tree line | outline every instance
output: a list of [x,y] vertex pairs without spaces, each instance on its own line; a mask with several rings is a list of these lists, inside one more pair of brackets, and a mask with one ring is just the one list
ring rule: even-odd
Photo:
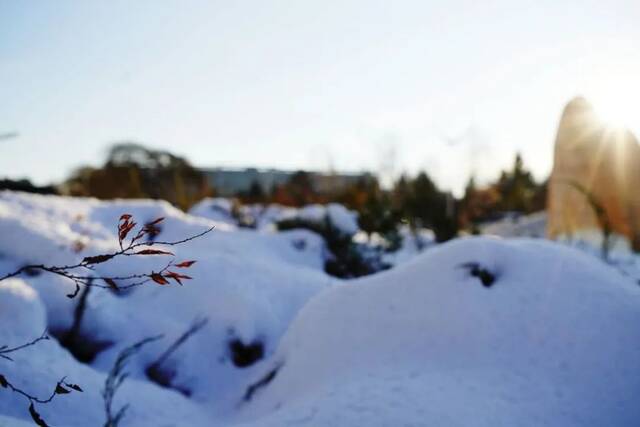
[[[399,227],[406,226],[413,230],[427,228],[433,231],[438,241],[445,241],[456,236],[461,232],[478,233],[481,223],[498,219],[509,213],[529,213],[545,209],[546,200],[546,182],[538,183],[527,168],[521,155],[517,154],[511,168],[500,173],[497,179],[479,186],[473,176],[469,179],[462,197],[457,198],[451,192],[441,189],[425,170],[413,176],[404,174],[398,177],[389,188],[384,188],[375,175],[366,175],[350,185],[337,186],[331,191],[316,189],[310,172],[300,171],[293,173],[288,181],[266,190],[255,180],[247,190],[236,193],[235,198],[241,203],[278,204],[297,207],[315,203],[338,202],[357,212],[361,229],[369,234],[378,233],[392,243],[396,241]],[[175,206],[185,210],[203,198],[216,195],[215,186],[210,184],[204,175],[186,159],[167,151],[151,149],[137,143],[123,142],[112,146],[103,165],[98,167],[87,166],[79,168],[62,184],[56,188],[58,193],[73,196],[89,196],[102,199],[125,198],[146,198],[167,200]],[[44,189],[28,185],[23,181],[6,181],[0,188],[52,193],[54,187]]]

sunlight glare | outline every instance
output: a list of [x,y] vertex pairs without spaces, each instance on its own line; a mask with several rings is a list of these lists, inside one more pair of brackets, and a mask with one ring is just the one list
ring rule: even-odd
[[637,79],[625,78],[621,75],[612,74],[601,81],[599,85],[587,95],[587,98],[592,105],[597,115],[604,124],[612,130],[619,130],[633,128],[640,124],[639,115],[640,97],[640,83]]

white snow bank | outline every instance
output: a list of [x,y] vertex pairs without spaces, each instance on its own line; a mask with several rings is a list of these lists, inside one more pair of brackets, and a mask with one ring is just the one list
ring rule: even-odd
[[[225,426],[242,421],[252,426],[387,426],[391,425],[482,426],[639,426],[640,408],[636,403],[640,387],[640,286],[594,257],[557,244],[539,240],[463,239],[433,247],[417,256],[418,248],[402,247],[403,263],[393,270],[348,282],[336,281],[322,272],[324,243],[318,235],[304,230],[270,233],[229,226],[204,218],[185,214],[160,201],[103,201],[0,192],[0,275],[29,263],[66,264],[117,248],[115,233],[118,216],[127,212],[143,223],[164,215],[160,239],[178,240],[216,225],[215,231],[201,238],[172,248],[179,260],[199,260],[187,273],[194,278],[183,286],[142,286],[122,296],[94,288],[89,294],[81,331],[87,342],[112,342],[91,364],[80,364],[53,339],[16,353],[14,362],[0,360],[0,374],[37,394],[45,395],[60,377],[81,385],[86,392],[60,396],[50,405],[38,405],[38,410],[51,425],[73,427],[103,425],[101,391],[106,372],[121,349],[145,337],[164,333],[165,339],[148,345],[130,363],[131,375],[116,400],[133,404],[123,426]],[[74,287],[67,280],[45,274],[0,282],[0,345],[20,345],[40,335],[46,326],[60,333],[69,329],[78,300],[64,297]],[[172,386],[191,392],[190,398],[148,382],[143,371],[198,317],[209,317],[208,325],[185,343],[168,361],[165,369],[174,371]],[[120,259],[97,266],[99,273],[120,275],[164,266],[164,256]],[[0,388],[0,426],[14,419],[30,420],[25,399]],[[235,366],[230,348],[232,340],[247,346],[262,345],[264,357],[248,367]],[[244,400],[248,387],[274,371],[274,380],[256,389],[249,401]],[[469,272],[495,275],[496,281],[488,288]]]
[[[220,413],[231,409],[230,401],[264,359],[249,367],[239,368],[233,364],[229,345],[234,339],[246,345],[260,343],[266,358],[271,354],[294,315],[309,298],[333,281],[322,271],[324,246],[320,237],[304,230],[273,234],[219,227],[219,223],[186,215],[164,202],[148,201],[124,201],[102,202],[91,199],[79,199],[0,192],[0,230],[10,230],[10,239],[0,238],[0,275],[30,263],[70,265],[86,256],[108,252],[117,249],[116,226],[121,213],[130,213],[141,223],[163,216],[161,240],[173,241],[197,234],[216,224],[216,229],[204,237],[168,249],[175,253],[177,260],[198,260],[186,273],[194,278],[181,287],[174,284],[168,286],[144,285],[122,296],[95,287],[89,294],[81,334],[92,343],[113,344],[92,362],[93,368],[106,372],[121,349],[145,337],[165,334],[163,341],[146,346],[132,364],[131,371],[135,378],[145,381],[144,369],[199,317],[208,317],[209,324],[189,340],[167,361],[167,369],[175,371],[171,385],[190,392],[195,401],[204,402],[208,411]],[[70,281],[45,273],[21,277],[34,288],[44,305],[48,327],[55,332],[64,333],[71,325],[78,298],[71,300],[65,297],[75,288]],[[136,272],[158,271],[168,262],[164,256],[121,257],[95,267],[98,274],[121,276]],[[74,246],[77,239],[84,239],[81,247]],[[33,337],[21,335],[26,342]]]
[[[55,426],[95,426],[104,424],[103,402],[100,393],[105,381],[105,375],[77,362],[65,349],[61,348],[55,340],[50,339],[10,354],[13,361],[0,360],[0,371],[11,383],[33,395],[43,398],[48,397],[62,376],[70,383],[80,384],[84,391],[58,396],[48,404],[36,404],[36,409],[49,424]],[[162,389],[147,382],[128,379],[116,397],[116,409],[127,402],[132,405],[124,419],[123,426],[158,425],[166,426],[205,425],[207,419],[202,408],[177,393]],[[40,336],[46,327],[44,307],[36,292],[19,279],[9,279],[0,286],[0,337],[0,343],[13,347],[24,344]],[[29,401],[22,396],[7,389],[0,389],[0,414],[32,423],[28,410]],[[13,423],[12,419],[0,418],[0,426],[5,421],[7,426],[21,426],[21,423]]]
[[481,225],[480,230],[482,234],[494,235],[502,237],[523,237],[544,238],[546,234],[547,215],[546,211],[542,211],[526,215],[515,214],[509,215],[502,219]]
[[233,214],[233,203],[230,199],[220,198],[205,198],[193,206],[188,212],[192,215],[202,217],[212,220],[218,223],[225,224],[229,226],[236,226],[237,222]]
[[[254,426],[285,426],[419,425],[530,426],[632,426],[640,424],[640,407],[636,404],[640,385],[640,287],[607,266],[586,255],[553,243],[538,241],[508,241],[484,238],[469,238],[442,245],[393,270],[327,290],[310,302],[293,322],[266,372],[282,364],[272,382],[255,392],[253,400],[244,404],[245,417],[259,417]],[[498,277],[492,286],[486,288],[461,265],[475,261]]]
[[[196,204],[190,209],[189,214],[213,220],[230,225],[237,225],[241,222],[253,225],[256,229],[269,231],[277,222],[296,219],[325,227],[327,220],[330,225],[344,234],[350,236],[358,232],[359,228],[357,218],[357,213],[349,210],[340,204],[332,203],[327,205],[311,204],[298,209],[274,204],[266,205],[255,204],[234,207],[233,203],[230,199],[218,198],[207,198]],[[235,208],[236,214],[232,213]]]

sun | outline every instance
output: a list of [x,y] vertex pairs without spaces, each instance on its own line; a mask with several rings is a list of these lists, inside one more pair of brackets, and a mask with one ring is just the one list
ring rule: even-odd
[[634,125],[634,115],[637,111],[637,105],[640,100],[635,103],[624,96],[611,93],[604,96],[592,98],[592,104],[596,113],[598,118],[608,127],[616,129],[628,128]]
[[597,116],[608,129],[617,130],[637,128],[640,123],[640,77],[636,78],[623,78],[619,75],[611,75],[607,78],[601,80],[598,85],[590,90],[586,97],[592,105]]

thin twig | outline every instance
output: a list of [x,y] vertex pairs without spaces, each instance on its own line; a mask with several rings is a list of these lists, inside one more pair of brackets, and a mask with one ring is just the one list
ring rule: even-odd
[[5,355],[23,349],[27,347],[32,346],[43,340],[48,340],[50,339],[48,335],[46,329],[41,335],[41,336],[25,344],[12,348],[8,348],[5,346],[0,347],[0,357],[9,360],[13,361],[13,359]]
[[192,336],[204,327],[208,323],[209,319],[207,318],[202,318],[200,319],[195,319],[190,327],[169,346],[165,352],[150,366],[150,369],[156,369],[166,361],[170,355],[174,353],[178,348]]
[[162,335],[146,338],[121,351],[118,356],[105,381],[104,389],[102,391],[106,419],[104,427],[117,427],[124,416],[129,406],[128,403],[120,408],[114,413],[113,406],[113,400],[117,391],[127,377],[128,373],[123,373],[129,358],[136,354],[145,345],[151,342],[161,339]]
[[[129,222],[131,215],[123,215],[119,224],[118,231],[120,250],[110,253],[86,257],[78,263],[64,266],[47,266],[43,264],[26,265],[15,271],[0,277],[0,281],[17,276],[26,271],[33,270],[40,270],[72,280],[75,285],[75,290],[66,296],[72,298],[77,296],[82,286],[116,290],[123,290],[143,285],[152,280],[162,284],[156,278],[168,272],[169,268],[176,265],[171,261],[158,272],[132,274],[124,276],[113,276],[83,275],[78,274],[73,271],[80,268],[95,271],[93,266],[103,263],[120,256],[169,255],[174,254],[164,251],[148,249],[149,247],[157,245],[175,246],[199,238],[213,231],[215,225],[202,232],[177,241],[157,241],[145,242],[139,241],[144,235],[155,235],[157,231],[156,224],[164,219],[160,218],[143,226],[134,237],[130,239],[128,245],[123,244],[126,234],[135,226],[136,222]],[[189,278],[173,274],[170,278],[181,284],[180,278]],[[128,282],[136,280],[135,282],[117,285],[115,281]],[[106,285],[95,283],[96,280],[106,281]]]

